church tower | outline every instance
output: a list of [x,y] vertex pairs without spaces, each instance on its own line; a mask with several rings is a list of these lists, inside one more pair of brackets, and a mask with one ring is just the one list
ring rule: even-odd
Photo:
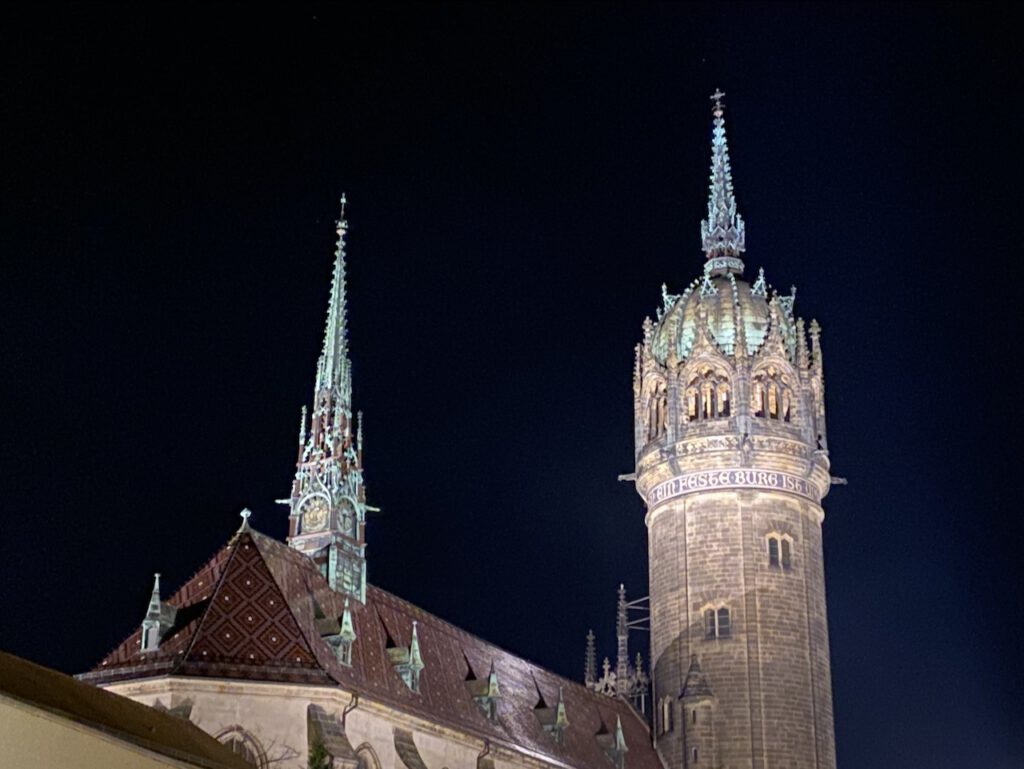
[[646,504],[649,541],[652,676],[657,747],[670,767],[693,769],[835,769],[835,754],[821,528],[824,515],[821,503],[832,482],[826,440],[820,328],[794,316],[795,286],[784,296],[769,286],[761,269],[752,285],[744,280],[745,226],[734,197],[721,92],[714,94],[711,173],[707,218],[700,227],[705,260],[703,273],[677,295],[662,287],[662,307],[643,323],[643,342],[637,346],[634,376],[636,488]]
[[366,500],[363,476],[361,414],[354,421],[352,407],[351,364],[348,355],[346,319],[346,198],[341,198],[341,214],[337,224],[337,242],[323,348],[317,366],[312,413],[307,416],[306,407],[302,408],[297,465],[290,498],[282,501],[290,506],[288,543],[294,548],[306,554],[316,562],[333,588],[365,603],[366,582],[365,535]]

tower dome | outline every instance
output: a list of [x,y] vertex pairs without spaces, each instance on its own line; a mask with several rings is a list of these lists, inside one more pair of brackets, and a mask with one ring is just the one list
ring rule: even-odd
[[[762,270],[753,286],[729,272],[696,279],[679,295],[672,295],[663,290],[663,306],[658,313],[658,320],[652,329],[650,348],[655,360],[665,366],[673,340],[677,359],[683,361],[689,358],[697,338],[702,315],[706,316],[707,329],[713,342],[724,355],[735,355],[738,338],[745,341],[745,355],[752,356],[763,346],[772,325],[772,300],[768,297],[771,292]],[[793,313],[795,287],[790,296],[776,296],[780,334],[789,360],[795,363],[797,352],[797,325]]]

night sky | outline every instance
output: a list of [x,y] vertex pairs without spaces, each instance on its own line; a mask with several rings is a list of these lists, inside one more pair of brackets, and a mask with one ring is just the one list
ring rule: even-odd
[[717,4],[710,6],[419,7],[255,12],[242,4],[217,10],[54,8],[4,21],[0,309],[2,536],[0,540],[0,648],[68,672],[86,671],[142,621],[154,570],[174,590],[231,537],[247,505],[255,528],[282,539],[298,434],[300,406],[310,401],[326,310],[339,194],[349,195],[349,317],[356,406],[365,412],[368,500],[383,510],[368,521],[370,580],[485,638],[574,679],[582,678],[584,635],[593,626],[601,655],[614,655],[614,591],[621,580],[634,598],[646,594],[646,534],[641,500],[617,475],[633,469],[632,361],[643,318],[659,306],[662,281],[676,293],[702,270],[698,223],[705,212],[712,90],[722,87],[739,209],[747,222],[747,278],[761,266],[779,290],[798,285],[797,314],[822,322],[832,473],[850,479],[826,498],[824,531],[838,758],[843,768],[1024,766],[1020,495],[1020,354],[1024,276],[1020,263],[1021,57],[1008,12],[987,8]]

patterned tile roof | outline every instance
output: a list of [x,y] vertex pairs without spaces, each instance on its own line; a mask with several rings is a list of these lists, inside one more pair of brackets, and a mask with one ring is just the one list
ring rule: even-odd
[[[335,685],[403,711],[506,746],[525,750],[562,765],[596,767],[613,765],[598,734],[613,734],[620,720],[627,747],[623,769],[661,769],[646,724],[626,702],[601,695],[494,646],[379,588],[368,586],[366,604],[349,603],[355,632],[351,666],[341,664],[322,634],[337,626],[344,611],[344,596],[333,591],[310,558],[263,534],[247,529],[240,532],[167,601],[178,608],[175,624],[165,633],[157,652],[140,653],[140,630],[134,633],[82,678],[98,684],[170,674]],[[412,691],[392,665],[387,648],[410,646],[414,620],[424,665],[417,692]],[[561,741],[544,729],[542,707],[554,707],[561,687],[568,723]],[[493,664],[500,693],[491,719],[473,695],[480,693]]]

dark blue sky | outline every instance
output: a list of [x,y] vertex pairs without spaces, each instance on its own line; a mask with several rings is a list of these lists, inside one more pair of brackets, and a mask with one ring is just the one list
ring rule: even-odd
[[662,281],[676,291],[698,274],[709,148],[709,92],[723,88],[739,208],[748,224],[748,277],[761,265],[776,287],[798,286],[797,313],[822,322],[833,472],[850,480],[827,497],[824,530],[839,764],[844,767],[1018,767],[1024,764],[1018,467],[1021,401],[1016,376],[1024,284],[1018,231],[1021,62],[1008,11],[949,7],[718,4],[513,10],[456,6],[255,13],[243,5],[212,10],[60,9],[6,20],[0,33],[4,60],[0,305],[2,534],[0,538],[0,648],[72,673],[89,668],[141,620],[154,570],[177,586],[231,536],[246,505],[258,530],[281,537],[297,438],[299,407],[310,398],[326,307],[338,194],[349,193],[350,328],[357,405],[365,411],[368,497],[384,511],[368,527],[370,580],[478,634],[568,676],[581,677],[584,633],[593,625],[602,655],[611,655],[616,584],[646,593],[646,544],[641,501],[615,475],[632,470],[631,361],[644,316],[656,310]]

